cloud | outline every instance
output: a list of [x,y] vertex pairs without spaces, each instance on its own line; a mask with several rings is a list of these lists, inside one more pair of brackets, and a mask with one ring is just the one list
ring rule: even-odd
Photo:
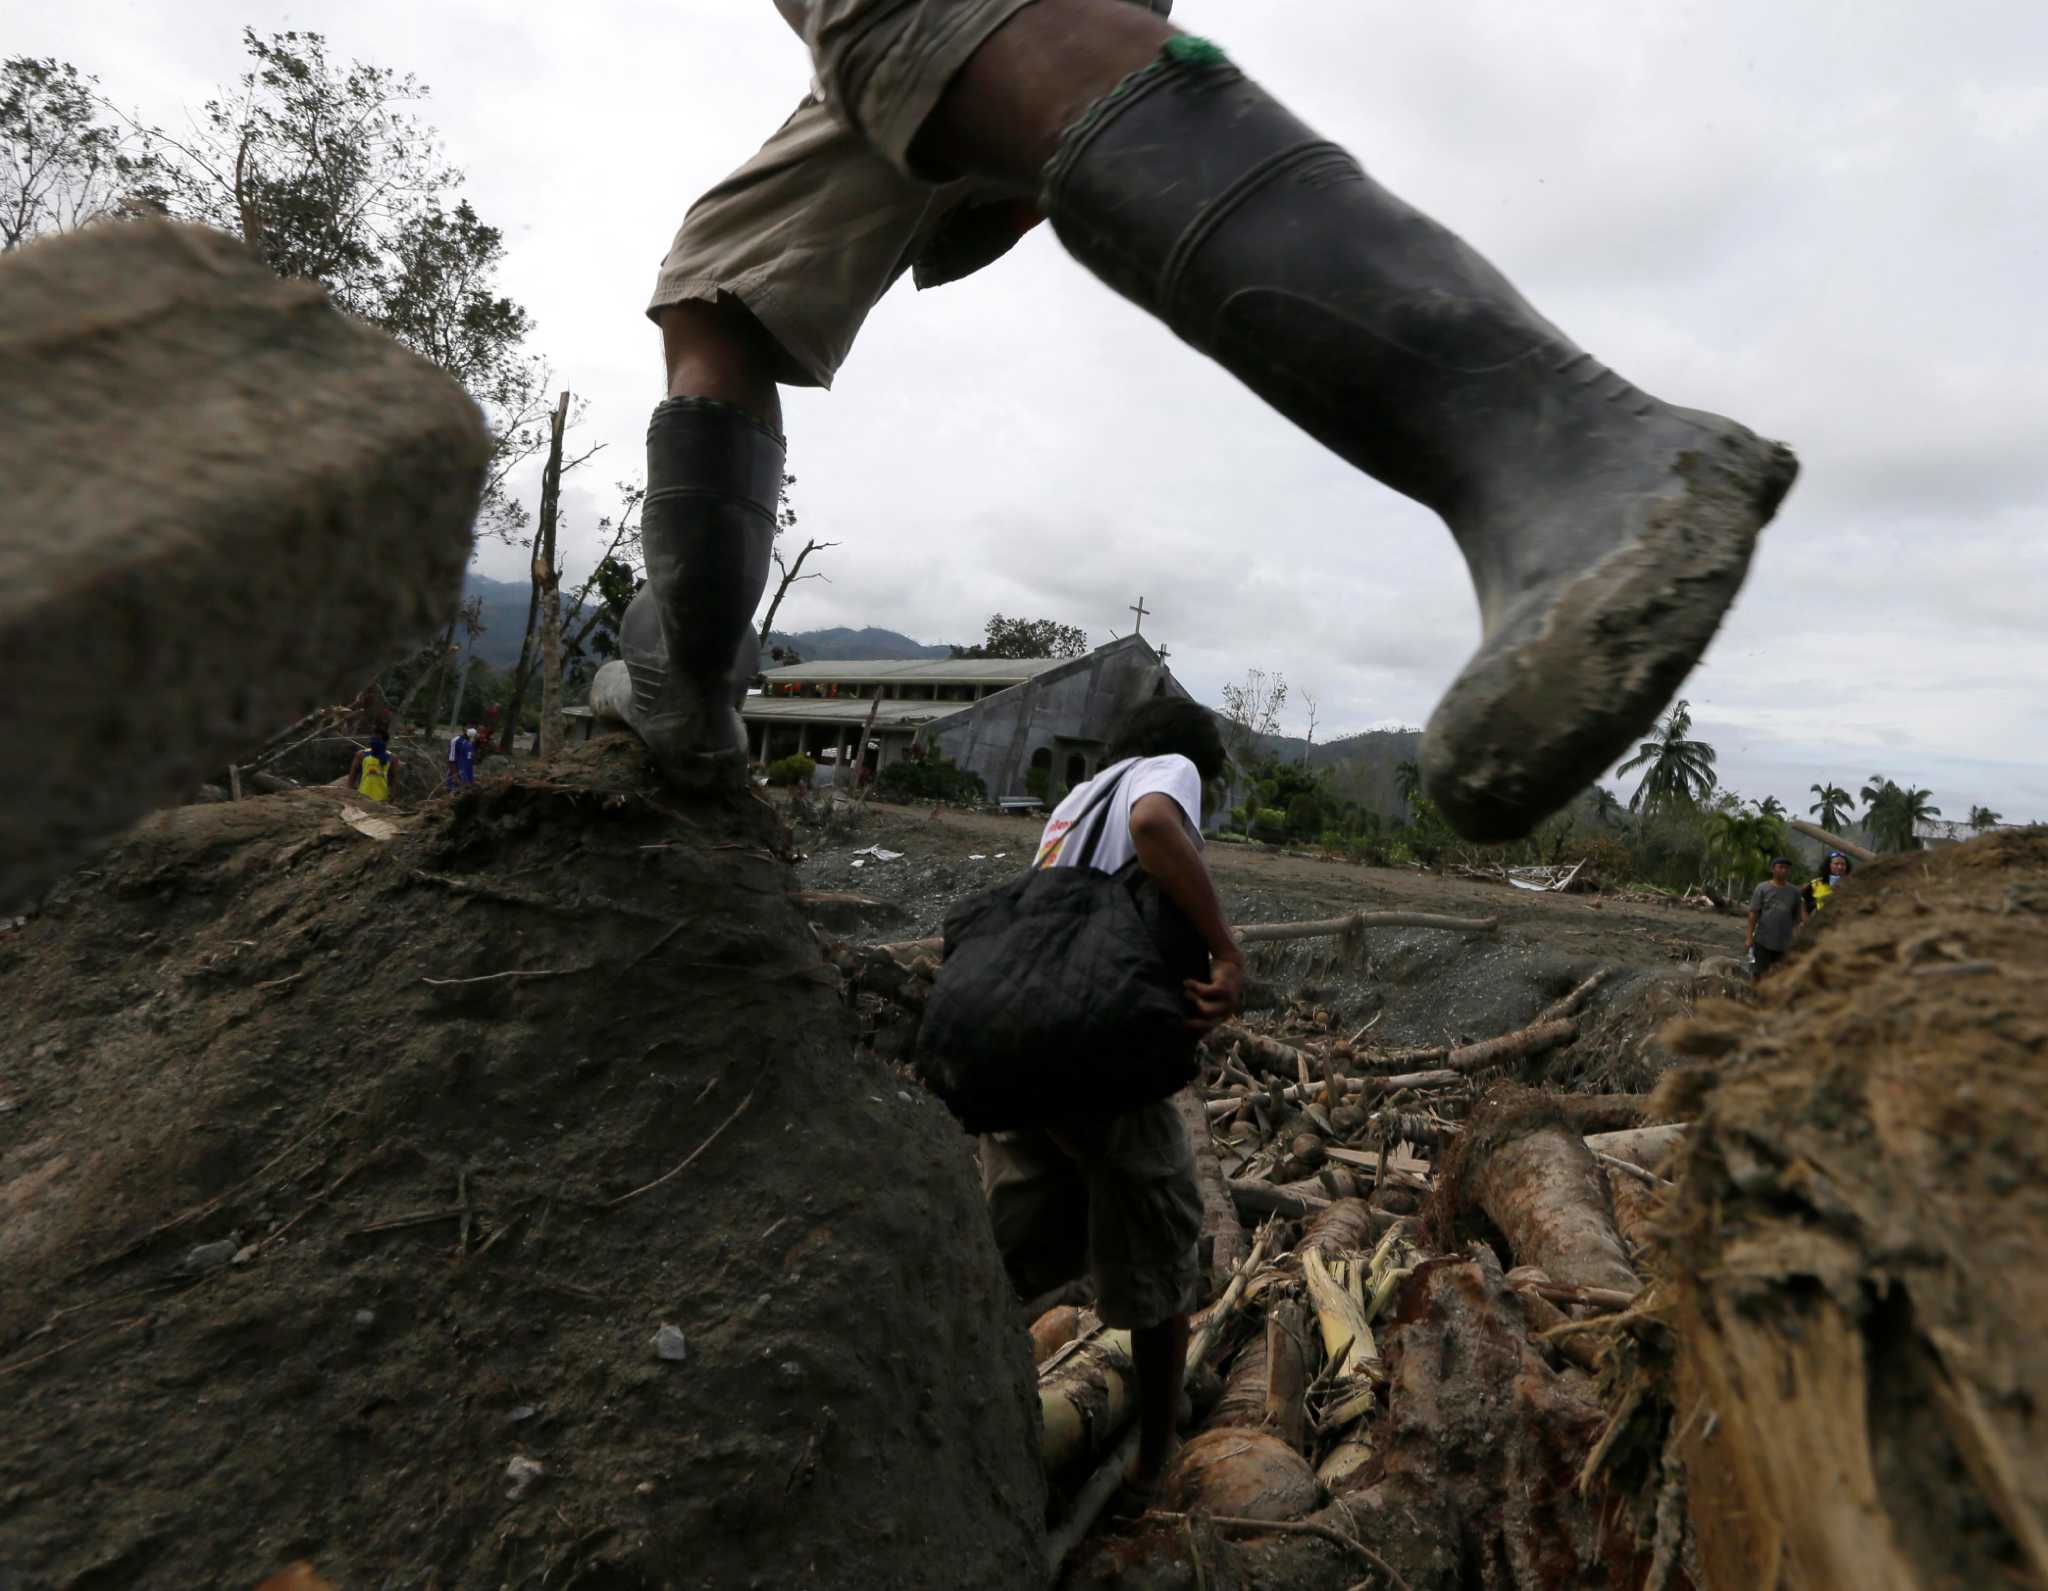
[[[1448,8],[1180,0],[1177,22],[1210,34],[1394,190],[1463,231],[1577,340],[1652,392],[1734,415],[1799,447],[1806,473],[1761,547],[1748,589],[1687,691],[1734,787],[1787,800],[1866,764],[1935,788],[1940,805],[2048,814],[2046,472],[2041,466],[2048,341],[2037,285],[2048,272],[2048,98],[2039,81],[2048,9],[1995,0],[1968,15],[1891,0],[1849,11],[1741,0],[1714,9],[1478,0]],[[902,286],[879,306],[833,394],[791,393],[785,409],[803,533],[841,542],[784,610],[789,625],[881,623],[929,639],[970,639],[995,609],[1122,631],[1141,593],[1182,677],[1207,698],[1252,666],[1320,694],[1320,737],[1388,720],[1420,723],[1478,638],[1475,609],[1457,552],[1432,516],[1352,473],[1075,266],[1043,228],[983,276],[925,295]],[[641,305],[686,205],[769,135],[803,92],[809,65],[767,0],[593,0],[574,8],[297,0],[289,11],[206,0],[153,9],[82,0],[11,17],[10,49],[73,59],[122,100],[168,118],[241,68],[238,27],[321,29],[334,51],[417,72],[481,213],[507,233],[505,288],[535,314],[538,346],[590,407],[586,435],[609,445],[569,486],[564,544],[588,560],[615,480],[637,476],[646,412],[660,394],[659,346]],[[488,572],[518,579],[524,553],[486,547]]]

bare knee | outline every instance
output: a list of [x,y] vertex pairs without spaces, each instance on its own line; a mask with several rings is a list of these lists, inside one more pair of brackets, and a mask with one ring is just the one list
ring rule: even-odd
[[662,334],[669,397],[704,397],[734,404],[779,433],[782,426],[776,379],[773,341],[750,313],[736,303],[692,300],[666,306],[656,314]]

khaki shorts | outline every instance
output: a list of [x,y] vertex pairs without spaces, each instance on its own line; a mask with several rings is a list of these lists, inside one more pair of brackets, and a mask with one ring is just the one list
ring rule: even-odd
[[[648,314],[680,301],[733,299],[745,305],[780,347],[778,383],[829,388],[870,311],[905,269],[924,258],[938,232],[968,211],[1014,207],[1015,200],[974,182],[926,182],[911,174],[907,151],[954,76],[985,40],[1031,0],[779,0],[778,6],[810,47],[817,74],[814,90],[758,153],[691,207],[660,270]],[[959,261],[920,279],[927,286],[972,272],[1016,240],[987,241],[1002,225],[999,216],[952,252]],[[1165,15],[1169,0],[1138,0]]]
[[983,1184],[998,1246],[1019,1297],[1031,1298],[1087,1272],[1095,1285],[1098,1314],[1111,1326],[1137,1330],[1192,1311],[1198,1300],[1200,1269],[1197,1248],[1203,1214],[1190,1146],[1173,1102],[1169,1098],[1114,1117],[1068,1123],[1059,1129],[1059,1142],[1044,1131],[997,1134],[981,1140]]

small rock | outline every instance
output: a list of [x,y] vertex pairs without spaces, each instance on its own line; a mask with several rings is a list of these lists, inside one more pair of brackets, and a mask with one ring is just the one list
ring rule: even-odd
[[651,1340],[656,1356],[664,1361],[681,1362],[687,1358],[687,1341],[684,1333],[672,1324],[662,1324]]
[[914,1103],[914,1097],[907,1091],[898,1090],[898,1098],[907,1104]]
[[545,1473],[544,1465],[538,1461],[524,1456],[514,1456],[507,1464],[504,1474],[511,1483],[505,1494],[508,1500],[519,1501]]
[[651,1496],[656,1490],[655,1482],[650,1481],[643,1481],[634,1486],[635,1494],[641,1496]]
[[529,1404],[522,1404],[514,1407],[509,1411],[507,1419],[511,1423],[520,1423],[532,1419],[538,1412],[537,1406]]
[[376,1326],[376,1316],[373,1310],[365,1308],[355,1312],[352,1318],[352,1324],[358,1334],[366,1334]]
[[236,1239],[231,1238],[196,1246],[189,1251],[184,1261],[184,1268],[191,1273],[205,1273],[224,1267],[232,1262],[240,1247]]
[[778,1366],[779,1373],[785,1381],[794,1382],[801,1381],[803,1372],[800,1365],[796,1361],[784,1360]]

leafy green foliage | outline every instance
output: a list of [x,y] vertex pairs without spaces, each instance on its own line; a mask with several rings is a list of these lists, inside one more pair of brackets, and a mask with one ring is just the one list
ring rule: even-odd
[[1967,823],[1973,831],[1980,833],[2003,822],[2003,815],[1984,805],[1972,805]]
[[1853,814],[1853,801],[1848,791],[1830,782],[1820,782],[1809,786],[1818,799],[1809,809],[1809,815],[1823,828],[1837,833],[1852,820]]
[[874,792],[883,799],[906,802],[935,800],[963,804],[980,804],[987,800],[986,784],[977,774],[959,768],[950,760],[933,756],[918,759],[905,758],[884,768],[875,780]]
[[1089,649],[1085,629],[1046,619],[1011,618],[998,613],[990,616],[986,624],[984,642],[970,647],[953,647],[953,656],[960,658],[1026,659],[1049,658],[1062,659],[1083,656]]
[[1898,785],[1888,778],[1874,774],[1861,793],[1866,806],[1863,823],[1878,850],[1899,852],[1919,850],[1922,845],[1915,832],[1918,825],[1940,816],[1942,809],[1931,804],[1932,790]]
[[1637,754],[1619,767],[1619,774],[1641,768],[1645,771],[1628,808],[1652,816],[1680,807],[1697,807],[1715,787],[1715,750],[1710,744],[1688,738],[1693,726],[1688,702],[1680,699],[1660,721],[1653,738],[1640,743]]
[[53,58],[15,56],[0,64],[0,252],[11,250],[40,235],[74,230],[97,220],[146,211],[159,199],[160,160],[148,136],[103,120],[97,79]]
[[765,772],[768,784],[772,787],[807,786],[813,781],[817,765],[810,756],[799,753],[778,759],[766,765]]

